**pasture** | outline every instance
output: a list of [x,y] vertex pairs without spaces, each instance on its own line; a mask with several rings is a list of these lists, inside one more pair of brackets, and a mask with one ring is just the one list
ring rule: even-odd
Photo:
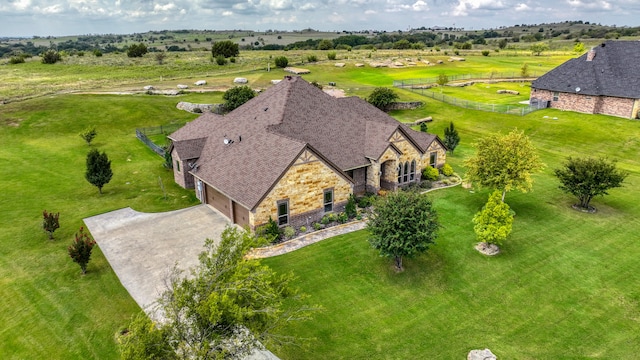
[[[631,358],[640,350],[636,337],[640,314],[638,285],[640,246],[634,240],[640,209],[638,152],[640,123],[630,120],[546,110],[520,117],[473,111],[445,105],[405,90],[397,90],[401,100],[422,100],[427,104],[419,109],[390,113],[403,122],[433,115],[429,130],[442,136],[444,127],[453,120],[463,141],[449,161],[460,174],[464,172],[462,160],[473,153],[473,139],[495,132],[505,133],[515,127],[524,130],[538,148],[547,168],[535,177],[534,190],[530,194],[508,193],[506,201],[517,213],[514,231],[498,258],[486,258],[475,252],[471,217],[486,202],[487,191],[471,192],[456,188],[431,194],[443,225],[438,242],[425,256],[406,262],[406,272],[394,274],[387,259],[381,258],[366,244],[366,232],[345,235],[266,262],[280,271],[294,271],[299,277],[297,285],[310,295],[310,302],[326,308],[310,322],[285,330],[314,340],[304,348],[291,347],[274,351],[283,358],[408,358],[431,354],[433,358],[463,358],[469,349],[489,347],[502,358]],[[151,57],[134,60],[115,54],[98,59],[86,56],[50,66],[34,60],[14,66],[0,66],[0,95],[6,104],[0,106],[0,190],[4,194],[0,201],[0,298],[0,353],[6,358],[118,359],[115,336],[138,309],[97,247],[84,277],[65,251],[85,217],[129,206],[139,211],[167,211],[196,204],[193,192],[177,187],[159,157],[136,139],[134,129],[188,121],[197,116],[174,109],[178,100],[200,103],[219,102],[222,89],[231,87],[234,76],[248,77],[252,87],[267,87],[270,81],[286,75],[281,69],[264,70],[269,52],[243,52],[236,64],[219,67],[208,60],[209,53],[181,53],[158,66]],[[475,73],[491,71],[518,71],[525,61],[544,72],[567,59],[565,55],[543,57],[511,56],[469,57],[466,62],[398,68],[354,67],[354,63],[368,59],[368,52],[339,52],[338,59],[348,64],[342,69],[327,60],[303,65],[308,51],[285,52],[290,61],[313,70],[304,78],[325,84],[332,80],[349,95],[367,96],[375,86],[389,86],[393,80],[436,76],[440,73]],[[594,201],[598,214],[581,214],[569,209],[574,199],[560,192],[551,172],[569,155],[601,155],[620,160],[619,166],[631,172],[624,188],[612,190],[611,195]],[[99,132],[92,146],[108,153],[115,174],[102,195],[84,179],[85,158],[89,148],[77,134],[90,125]],[[205,88],[178,97],[98,94],[92,92],[140,91],[145,84],[174,89],[178,83],[191,84],[200,78],[209,81]],[[60,212],[61,227],[50,242],[41,228],[42,210]],[[377,51],[371,58],[427,58],[435,55],[425,52]]]

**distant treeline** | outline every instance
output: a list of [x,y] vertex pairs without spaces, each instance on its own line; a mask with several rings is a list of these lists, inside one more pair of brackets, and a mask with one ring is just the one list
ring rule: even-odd
[[[268,44],[262,37],[254,38],[252,32],[248,31],[248,36],[239,42],[240,48],[244,50],[275,50],[388,49],[421,49],[427,47],[452,47],[460,49],[470,49],[475,45],[494,45],[504,49],[510,43],[542,41],[552,39],[572,39],[576,41],[583,39],[617,39],[621,37],[640,37],[640,27],[621,27],[597,25],[579,21],[556,24],[525,25],[495,30],[465,32],[459,29],[431,29],[421,28],[404,32],[400,30],[392,33],[382,32],[368,32],[364,35],[342,31],[347,34],[331,39],[312,38],[287,44]],[[85,35],[63,41],[56,41],[52,37],[43,38],[37,37],[23,41],[10,41],[6,39],[0,39],[0,57],[25,56],[37,56],[51,48],[71,55],[89,52],[96,54],[116,52],[125,52],[132,43],[145,43],[149,52],[162,51],[177,52],[210,50],[214,31],[203,32],[186,30],[176,31],[156,31],[142,34],[118,35],[111,34],[99,35]],[[185,39],[185,35],[199,35],[204,37]],[[41,44],[43,40],[50,40],[48,45],[36,45],[35,41]],[[227,37],[231,39],[239,33],[235,31]],[[571,28],[579,24],[581,28]]]

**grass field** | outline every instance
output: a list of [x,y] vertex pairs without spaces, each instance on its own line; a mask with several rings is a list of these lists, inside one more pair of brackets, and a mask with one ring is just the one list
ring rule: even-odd
[[[636,334],[640,317],[638,283],[640,246],[633,239],[638,224],[638,204],[640,123],[623,119],[547,110],[520,117],[478,112],[447,106],[404,90],[397,90],[401,100],[424,100],[425,106],[416,110],[391,112],[403,122],[433,115],[430,131],[442,136],[444,127],[454,120],[463,141],[449,161],[458,172],[463,172],[462,160],[473,153],[472,141],[481,136],[518,127],[531,136],[548,168],[535,177],[534,191],[529,194],[508,193],[507,201],[517,213],[514,231],[499,257],[487,259],[474,252],[471,218],[486,200],[487,192],[470,193],[458,188],[434,193],[434,202],[441,215],[443,227],[439,241],[425,257],[406,262],[407,272],[394,275],[388,261],[377,256],[367,245],[365,232],[339,237],[266,262],[279,270],[296,272],[299,286],[326,309],[315,321],[288,330],[316,340],[307,349],[289,348],[277,353],[285,359],[312,358],[404,358],[436,353],[441,359],[462,358],[468,349],[489,347],[503,358],[633,358],[639,351]],[[0,84],[0,95],[23,93],[35,98],[0,105],[0,192],[0,283],[0,353],[3,359],[47,358],[64,359],[117,359],[116,333],[138,309],[97,247],[85,277],[65,252],[85,217],[129,206],[139,211],[168,211],[197,203],[192,191],[179,188],[158,157],[135,138],[135,129],[191,120],[196,116],[175,109],[176,102],[219,103],[221,92],[190,94],[174,97],[139,95],[69,95],[66,90],[126,90],[157,80],[161,84],[188,83],[206,77],[210,90],[231,85],[234,76],[248,77],[252,86],[261,87],[286,74],[278,68],[269,73],[242,66],[219,69],[193,59],[176,58],[171,71],[143,59],[146,63],[117,66],[57,64],[51,68],[37,63],[0,67],[0,76],[8,80]],[[541,71],[561,63],[565,57],[475,57],[463,63],[396,69],[355,68],[354,53],[343,52],[338,57],[350,56],[344,69],[325,61],[309,65],[313,72],[304,78],[323,82],[334,81],[349,94],[367,95],[374,86],[389,86],[392,80],[436,76],[440,70],[455,73],[518,70],[524,61],[539,60]],[[601,211],[594,215],[575,213],[569,207],[575,200],[560,192],[550,172],[568,155],[606,155],[620,160],[619,166],[632,172],[624,187],[593,203]],[[102,195],[83,178],[88,147],[77,134],[88,126],[95,126],[98,133],[93,145],[110,156],[115,174]],[[41,212],[45,210],[60,212],[61,227],[51,242],[41,230]],[[165,199],[159,179],[168,192]],[[304,52],[294,53],[302,60]]]
[[[488,258],[473,250],[475,239],[471,218],[486,201],[489,191],[471,192],[458,188],[431,193],[443,227],[437,244],[425,255],[407,262],[406,271],[396,275],[389,259],[380,257],[368,244],[366,231],[338,237],[280,257],[264,260],[278,271],[292,271],[299,276],[298,285],[312,297],[310,301],[324,306],[325,312],[315,315],[315,321],[289,328],[287,332],[314,339],[307,348],[290,347],[276,354],[288,359],[341,358],[421,358],[446,359],[463,358],[469,350],[489,348],[502,359],[633,358],[640,348],[636,335],[640,318],[639,263],[640,249],[634,235],[638,227],[640,170],[637,146],[640,140],[640,124],[636,121],[547,110],[520,117],[473,112],[439,106],[434,118],[443,120],[430,125],[430,130],[442,134],[442,128],[451,118],[462,137],[462,146],[449,160],[460,172],[462,159],[472,154],[471,142],[477,137],[518,127],[530,135],[548,168],[535,177],[534,189],[530,194],[508,193],[506,200],[517,214],[512,234],[497,257]],[[631,172],[624,188],[611,191],[611,196],[595,199],[598,214],[578,213],[569,207],[576,200],[561,192],[551,172],[568,156],[607,156],[620,160],[619,166]]]

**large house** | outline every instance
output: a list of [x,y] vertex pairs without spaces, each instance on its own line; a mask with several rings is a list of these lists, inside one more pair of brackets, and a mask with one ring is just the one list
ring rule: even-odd
[[580,57],[567,61],[531,83],[530,102],[546,102],[550,107],[561,109],[593,114],[603,114],[629,118],[638,118],[638,112],[640,108],[640,41],[606,41]]
[[287,76],[283,80],[241,106],[224,116],[208,113],[201,116],[170,135],[175,181],[185,188],[194,188],[199,199],[219,210],[233,222],[254,229],[272,217],[280,225],[302,226],[317,221],[326,213],[342,211],[350,195],[367,191],[375,192],[381,189],[394,189],[420,180],[421,170],[427,166],[440,167],[445,163],[446,148],[436,135],[414,131],[358,97],[335,98],[299,77]]

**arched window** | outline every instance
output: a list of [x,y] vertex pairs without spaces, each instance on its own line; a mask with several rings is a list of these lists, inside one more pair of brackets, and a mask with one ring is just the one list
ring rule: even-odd
[[409,178],[409,163],[407,162],[405,162],[404,165],[403,179],[403,183],[404,183],[408,182]]
[[416,162],[415,159],[414,161],[413,159],[411,163],[410,174],[410,180],[411,182],[415,181]]

